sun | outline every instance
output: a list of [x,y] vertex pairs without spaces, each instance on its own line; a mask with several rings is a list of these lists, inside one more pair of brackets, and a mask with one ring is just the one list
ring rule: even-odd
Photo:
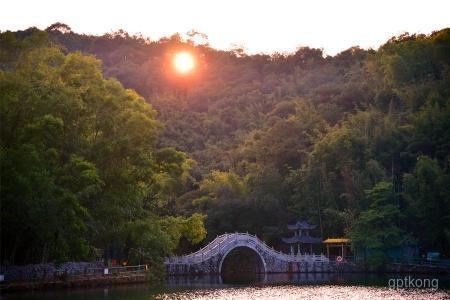
[[188,52],[180,52],[175,55],[173,62],[175,69],[179,72],[184,74],[188,73],[194,69],[195,65],[195,61],[192,55]]

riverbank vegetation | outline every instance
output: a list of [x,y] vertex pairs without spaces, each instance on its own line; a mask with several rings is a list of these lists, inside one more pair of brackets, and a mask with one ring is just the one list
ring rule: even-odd
[[[45,261],[59,261],[122,257],[132,260],[145,260],[160,266],[163,256],[195,250],[200,242],[211,240],[218,234],[237,231],[255,233],[269,243],[278,246],[289,222],[302,218],[318,225],[321,237],[350,236],[356,249],[369,249],[376,253],[375,264],[386,261],[388,249],[409,245],[416,247],[422,252],[437,251],[449,256],[450,230],[450,29],[444,29],[427,36],[406,34],[390,39],[376,51],[353,47],[334,56],[326,56],[321,49],[301,48],[293,54],[249,55],[241,49],[222,51],[192,41],[199,34],[194,32],[185,40],[178,35],[153,41],[121,31],[99,36],[79,35],[64,24],[55,24],[43,31],[33,28],[17,32],[3,32],[0,36],[1,190],[2,263],[20,264]],[[197,62],[195,73],[182,76],[171,71],[170,56],[180,50],[192,52]]]

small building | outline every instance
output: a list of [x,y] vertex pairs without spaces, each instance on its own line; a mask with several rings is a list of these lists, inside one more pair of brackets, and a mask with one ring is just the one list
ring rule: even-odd
[[344,260],[350,251],[350,239],[346,238],[329,238],[322,242],[326,245],[327,253],[327,258],[331,260]]
[[310,231],[315,229],[318,226],[310,224],[303,220],[299,220],[294,224],[287,226],[289,230],[293,231],[294,235],[286,238],[282,238],[282,241],[290,245],[290,254],[313,254],[313,244],[321,244],[323,240],[321,237],[314,237],[310,235]]

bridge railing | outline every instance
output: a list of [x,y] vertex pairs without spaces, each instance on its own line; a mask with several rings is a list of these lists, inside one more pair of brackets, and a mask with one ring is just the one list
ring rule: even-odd
[[207,259],[213,256],[219,254],[221,246],[224,242],[231,234],[226,233],[217,237],[210,243],[206,246],[195,252],[187,255],[181,256],[177,256],[168,258],[168,263],[197,263]]
[[228,234],[226,233],[219,236],[217,236],[214,240],[204,247],[195,252],[190,254],[190,255],[194,255],[199,254],[208,250],[212,248],[210,247],[213,247],[213,245],[217,244],[218,240],[220,244],[220,241],[227,237]]
[[179,256],[173,256],[168,258],[167,261],[170,263],[182,262],[186,262],[190,260],[192,261],[196,257],[205,257],[206,253],[210,252],[211,249],[216,247],[217,244],[222,242],[229,234],[226,233],[216,237],[214,240],[204,247],[193,253],[187,255]]
[[243,233],[242,235],[247,235],[257,240],[259,244],[263,245],[266,251],[268,251],[271,255],[275,255],[279,258],[283,260],[293,261],[318,261],[316,262],[324,261],[328,261],[328,260],[325,255],[321,254],[317,255],[316,254],[306,255],[308,254],[302,255],[297,255],[287,254],[276,250],[270,247],[256,236],[251,235],[247,233]]

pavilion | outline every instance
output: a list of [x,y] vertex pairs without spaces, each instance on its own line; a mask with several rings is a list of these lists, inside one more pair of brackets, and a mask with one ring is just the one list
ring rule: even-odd
[[[297,254],[301,254],[302,246],[309,246],[310,254],[312,254],[313,250],[312,248],[313,244],[320,244],[324,240],[320,237],[314,237],[310,235],[310,231],[316,228],[318,226],[310,224],[303,220],[299,220],[294,224],[287,226],[289,230],[294,231],[294,235],[286,238],[282,238],[282,241],[290,245],[290,253],[295,254],[294,246],[297,245]],[[302,248],[305,249],[305,247]]]

